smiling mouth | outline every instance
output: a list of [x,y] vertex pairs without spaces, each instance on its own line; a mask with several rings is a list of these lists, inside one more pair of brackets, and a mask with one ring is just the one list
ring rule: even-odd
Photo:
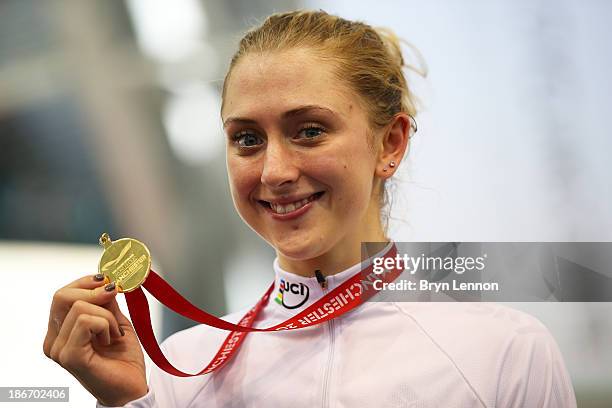
[[287,213],[292,212],[304,206],[310,202],[317,200],[326,192],[322,191],[313,194],[306,198],[292,203],[286,204],[275,204],[262,200],[258,200],[259,204],[269,209],[278,214],[283,214]]

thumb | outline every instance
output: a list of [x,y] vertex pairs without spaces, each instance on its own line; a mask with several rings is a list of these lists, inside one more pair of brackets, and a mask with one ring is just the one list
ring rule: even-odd
[[123,313],[120,308],[116,299],[116,297],[113,297],[107,304],[106,306],[109,311],[111,311],[121,326],[126,326],[132,327],[131,322]]

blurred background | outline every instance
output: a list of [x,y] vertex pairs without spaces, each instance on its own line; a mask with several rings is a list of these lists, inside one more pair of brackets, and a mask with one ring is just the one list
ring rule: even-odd
[[[218,316],[253,304],[273,278],[274,251],[242,222],[233,206],[229,192],[220,119],[220,92],[227,67],[242,34],[273,12],[311,7],[391,29],[419,49],[430,72],[426,80],[407,69],[409,83],[421,100],[417,134],[395,180],[390,237],[398,241],[612,241],[612,139],[607,128],[612,104],[612,50],[610,46],[612,3],[605,1],[403,1],[351,2],[345,1],[97,0],[0,0],[0,272],[5,290],[1,302],[3,327],[0,339],[0,386],[71,386],[71,404],[94,401],[70,376],[43,355],[42,346],[52,292],[81,275],[96,273],[101,249],[96,243],[103,230],[115,238],[130,236],[146,242],[154,256],[154,266],[176,289],[199,306]],[[511,305],[537,316],[553,333],[564,355],[581,407],[612,407],[612,306],[608,303],[523,303]],[[156,305],[153,319],[159,339],[193,324]],[[407,63],[422,68],[415,50],[405,46]]]

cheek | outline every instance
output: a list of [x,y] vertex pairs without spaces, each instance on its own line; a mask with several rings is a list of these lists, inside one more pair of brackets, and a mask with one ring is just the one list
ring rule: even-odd
[[342,206],[347,211],[363,213],[370,204],[373,185],[373,179],[375,167],[375,161],[372,152],[368,150],[365,146],[361,145],[345,149],[346,156],[341,166],[341,175],[344,180],[342,184],[344,193],[342,198]]
[[249,199],[249,195],[259,183],[260,177],[254,165],[244,160],[233,158],[228,158],[227,162],[228,166],[228,174],[231,193],[235,203],[238,206],[242,204]]
[[373,171],[371,155],[365,156],[362,152],[355,149],[344,148],[335,150],[329,154],[322,154],[302,160],[304,173],[313,179],[321,183],[331,190],[334,208],[339,212],[360,212],[368,206],[371,192]]

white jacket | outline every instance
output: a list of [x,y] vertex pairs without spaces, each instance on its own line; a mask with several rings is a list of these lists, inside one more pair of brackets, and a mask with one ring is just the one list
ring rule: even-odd
[[[316,326],[298,330],[249,334],[231,362],[213,374],[188,378],[174,377],[153,366],[147,395],[126,405],[131,408],[204,407],[208,408],[249,407],[316,407],[343,408],[366,407],[462,408],[475,407],[557,408],[576,407],[574,392],[560,352],[549,332],[537,319],[524,313],[493,303],[421,303],[367,302],[347,314]],[[275,291],[254,326],[268,327],[283,321],[299,312],[350,277],[362,267],[360,263],[336,275],[327,277],[328,288],[323,290],[315,278],[305,278],[280,269],[275,258]],[[161,346],[172,365],[181,370],[194,373],[200,371],[212,358],[229,332],[199,325],[170,336]],[[236,324],[247,309],[223,317]],[[281,296],[279,290],[282,280],[289,289]]]

